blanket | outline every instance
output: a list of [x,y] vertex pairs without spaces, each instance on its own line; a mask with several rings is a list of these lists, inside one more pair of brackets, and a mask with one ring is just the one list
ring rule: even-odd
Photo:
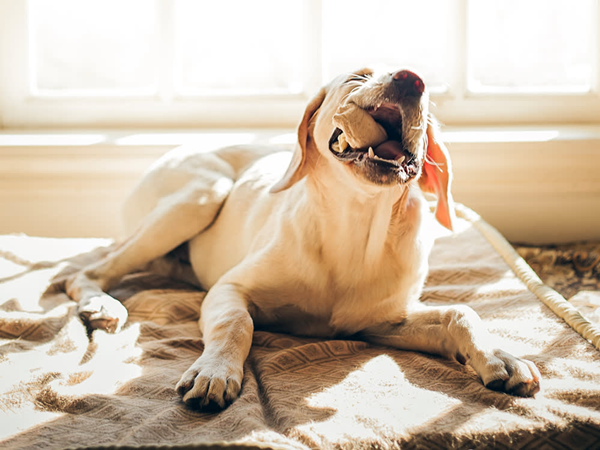
[[187,407],[173,389],[180,376],[201,353],[204,346],[196,323],[204,293],[188,285],[148,273],[127,275],[110,293],[124,303],[130,312],[128,323],[119,334],[87,330],[77,316],[76,306],[61,289],[65,277],[109,251],[111,241],[96,239],[51,239],[13,235],[0,237],[0,447],[14,449],[110,447],[221,448],[338,449],[373,448],[505,448],[588,449],[600,447],[600,339],[600,330],[555,292],[546,287],[503,238],[472,211],[460,206],[458,232],[438,238],[430,258],[430,272],[421,300],[434,305],[464,303],[476,309],[501,348],[536,362],[544,379],[536,398],[519,398],[486,389],[471,368],[440,357],[377,346],[354,340],[320,340],[256,330],[239,399],[223,411],[199,411]]

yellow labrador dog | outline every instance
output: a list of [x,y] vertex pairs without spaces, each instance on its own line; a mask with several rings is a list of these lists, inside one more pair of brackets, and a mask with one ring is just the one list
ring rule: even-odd
[[[451,164],[428,110],[428,94],[423,80],[408,70],[375,75],[369,69],[337,77],[310,101],[298,129],[298,141],[293,154],[260,147],[230,147],[206,154],[182,147],[167,154],[152,167],[125,204],[126,221],[131,229],[131,236],[103,260],[75,275],[67,283],[67,293],[79,303],[80,316],[91,326],[117,331],[127,318],[125,307],[104,292],[126,274],[139,270],[154,270],[199,284],[208,291],[201,308],[200,328],[206,348],[196,362],[183,374],[176,388],[186,403],[224,407],[240,394],[244,361],[250,351],[254,327],[323,338],[351,336],[396,348],[442,355],[472,366],[487,387],[522,396],[533,396],[539,389],[540,373],[534,364],[495,348],[475,311],[465,306],[430,307],[419,303],[433,238],[429,223],[432,219],[423,192],[437,195],[436,219],[446,227],[452,229]],[[187,242],[189,265],[173,259],[172,251]]]

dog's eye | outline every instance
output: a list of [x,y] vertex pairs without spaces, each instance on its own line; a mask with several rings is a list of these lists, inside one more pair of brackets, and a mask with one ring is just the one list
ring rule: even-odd
[[364,75],[353,75],[346,80],[346,83],[353,82],[364,82],[368,80],[368,76]]

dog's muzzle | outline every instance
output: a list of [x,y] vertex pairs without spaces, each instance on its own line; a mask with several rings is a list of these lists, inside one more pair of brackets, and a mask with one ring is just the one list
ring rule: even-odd
[[[425,84],[419,76],[409,70],[401,70],[387,76],[384,80],[374,84],[373,88],[365,86],[364,90],[374,89],[377,93],[371,96],[366,92],[358,93],[356,103],[370,115],[385,131],[386,137],[382,142],[360,148],[353,148],[347,141],[343,130],[336,127],[329,141],[329,148],[338,160],[354,164],[371,172],[368,177],[374,181],[388,183],[391,175],[401,183],[407,182],[419,173],[422,162],[419,157],[423,152],[425,130],[427,122],[427,105],[428,99],[424,98]],[[381,172],[384,176],[378,177],[375,172]]]

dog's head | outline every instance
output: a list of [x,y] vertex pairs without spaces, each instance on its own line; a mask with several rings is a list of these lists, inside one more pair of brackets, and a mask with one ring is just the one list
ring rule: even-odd
[[436,217],[441,224],[452,230],[453,206],[450,192],[451,176],[451,163],[447,150],[439,138],[434,118],[429,112],[429,99],[426,87],[422,79],[414,73],[406,70],[376,75],[368,68],[357,72],[340,76],[327,85],[309,102],[298,129],[298,143],[290,164],[284,176],[270,191],[275,192],[287,189],[311,172],[319,164],[329,164],[342,179],[350,179],[352,183],[361,185],[366,189],[385,189],[392,186],[405,185],[417,179],[422,190],[437,195]]

